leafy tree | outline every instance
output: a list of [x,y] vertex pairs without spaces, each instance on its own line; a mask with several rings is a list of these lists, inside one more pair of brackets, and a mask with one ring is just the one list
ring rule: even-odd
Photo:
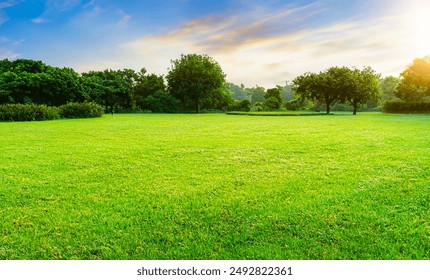
[[265,107],[269,109],[270,110],[279,109],[282,105],[283,104],[282,87],[278,86],[276,88],[268,89],[266,92],[264,97],[265,99],[264,103]]
[[380,80],[380,90],[382,95],[381,98],[381,102],[383,102],[389,100],[393,100],[397,99],[394,93],[396,89],[400,82],[400,78],[392,76],[388,76],[381,79]]
[[101,105],[105,106],[107,110],[113,114],[115,108],[129,108],[130,104],[132,104],[130,92],[131,90],[130,80],[125,78],[123,72],[108,69],[103,71],[92,71],[82,74],[85,87],[91,100]]
[[285,86],[282,89],[282,95],[285,101],[290,101],[295,99],[294,93],[292,89],[290,84],[287,82]]
[[333,104],[347,102],[353,107],[354,116],[360,106],[370,101],[376,101],[379,97],[379,76],[369,66],[361,70],[344,67],[332,67],[318,74],[312,73],[307,73],[296,78],[293,82],[293,88],[297,94],[301,95],[302,98],[314,99],[318,102],[325,103],[327,114],[330,113],[330,108]]
[[155,93],[160,92],[166,93],[166,87],[165,82],[163,76],[159,76],[155,74],[148,75],[146,70],[147,69],[143,68],[135,74],[137,75],[133,93],[134,91],[134,98],[136,102],[137,106],[143,108],[144,100]]
[[251,98],[251,103],[254,105],[258,102],[264,103],[265,88],[257,85],[255,87],[251,88],[247,88],[246,91],[250,94]]
[[380,99],[379,80],[379,75],[375,73],[373,69],[369,67],[366,67],[361,70],[355,69],[344,72],[345,75],[342,80],[341,88],[345,87],[342,89],[345,96],[344,98],[353,108],[353,114],[356,115],[359,106],[366,104],[368,102],[372,102],[376,103]]
[[212,58],[206,55],[190,54],[186,55],[182,55],[180,59],[172,60],[171,68],[166,78],[168,85],[168,92],[179,100],[184,108],[194,108],[195,112],[199,113],[201,108],[215,108],[228,97],[224,89],[225,83],[225,76],[219,64]]
[[412,64],[407,67],[401,74],[402,78],[398,86],[395,91],[395,96],[399,98],[404,101],[413,102],[419,102],[424,101],[430,99],[430,57],[428,56],[422,58],[418,58],[414,60]]
[[233,98],[236,100],[240,100],[240,101],[244,100],[248,100],[250,101],[252,100],[252,96],[246,91],[243,84],[241,84],[241,86],[236,85],[232,83],[228,83],[230,91],[233,93]]
[[293,80],[292,88],[294,92],[300,96],[302,100],[308,99],[312,100],[316,100],[326,105],[326,111],[328,115],[330,112],[330,106],[341,99],[338,91],[337,86],[334,81],[329,77],[330,75],[326,72],[320,72],[319,74],[307,72],[307,73],[297,77]]

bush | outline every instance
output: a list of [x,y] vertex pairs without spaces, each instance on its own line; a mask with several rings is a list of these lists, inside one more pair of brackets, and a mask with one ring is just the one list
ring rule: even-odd
[[160,91],[157,91],[156,93],[144,99],[143,104],[143,109],[148,110],[152,112],[163,113],[175,113],[179,111],[180,109],[180,102],[174,97],[170,95],[164,93]]
[[430,113],[430,102],[415,102],[393,101],[385,101],[383,105],[383,112],[388,113]]
[[294,99],[286,102],[285,103],[285,107],[287,110],[294,111],[298,111],[306,108],[306,102],[300,99]]
[[82,103],[69,103],[65,105],[63,105],[59,107],[59,113],[62,118],[92,118],[101,117],[103,114],[104,110],[102,106],[98,104],[91,102],[86,102]]
[[229,107],[229,111],[241,111],[248,112],[250,111],[252,106],[250,101],[246,99],[245,100],[239,101],[235,101],[234,104]]
[[4,105],[0,105],[0,121],[35,121],[52,120],[60,118],[58,108],[54,107],[49,107],[45,105],[25,104],[8,104]]

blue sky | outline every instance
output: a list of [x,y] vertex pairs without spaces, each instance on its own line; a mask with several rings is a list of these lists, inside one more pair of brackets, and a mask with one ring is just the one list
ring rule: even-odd
[[166,74],[171,60],[179,57],[181,53],[204,53],[211,56],[220,63],[229,81],[249,86],[260,85],[267,87],[282,84],[307,71],[320,71],[332,66],[370,66],[383,75],[398,75],[414,58],[430,55],[430,41],[428,34],[430,23],[430,0],[322,0],[318,1],[266,0],[207,1],[187,0],[132,0],[124,1],[102,0],[0,0],[0,58],[25,58],[41,60],[50,65],[62,67],[71,67],[80,72],[92,70],[132,68],[137,70],[144,67],[151,73]]

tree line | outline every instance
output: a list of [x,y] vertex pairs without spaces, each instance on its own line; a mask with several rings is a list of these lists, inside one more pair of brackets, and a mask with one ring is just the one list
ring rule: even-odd
[[41,61],[25,59],[10,60],[6,59],[0,61],[0,104],[44,104],[50,106],[59,106],[72,102],[94,102],[103,106],[107,112],[147,110],[154,112],[171,112],[190,111],[198,113],[205,109],[230,110],[297,110],[304,109],[325,110],[328,114],[331,110],[350,109],[355,115],[360,108],[376,108],[383,102],[391,100],[400,100],[408,102],[430,102],[430,57],[416,59],[401,74],[399,78],[390,76],[383,78],[368,66],[362,69],[343,67],[333,67],[318,73],[305,73],[282,86],[266,89],[257,85],[251,88],[226,82],[226,77],[220,65],[212,58],[207,55],[188,54],[172,61],[167,76],[148,74],[144,67],[139,72],[132,69],[91,71],[80,74],[70,68],[60,68],[47,65]]

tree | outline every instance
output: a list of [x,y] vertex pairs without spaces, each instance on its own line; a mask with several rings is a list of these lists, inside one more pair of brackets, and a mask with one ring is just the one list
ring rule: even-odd
[[276,88],[268,89],[266,92],[264,97],[265,99],[264,103],[265,107],[269,109],[270,110],[279,109],[282,105],[283,104],[282,87],[278,86]]
[[246,90],[249,94],[251,97],[251,103],[254,105],[258,102],[264,103],[265,88],[257,85],[255,87],[251,88],[247,88]]
[[242,101],[243,100],[247,100],[251,101],[252,100],[252,96],[246,91],[243,84],[241,84],[241,86],[236,85],[232,83],[229,83],[228,86],[229,86],[229,90],[233,93],[233,98],[236,100]]
[[395,94],[394,94],[396,89],[400,82],[400,78],[392,76],[388,76],[381,79],[380,80],[380,90],[382,95],[381,98],[381,102],[383,102],[389,100],[395,100],[396,98]]
[[148,75],[145,68],[142,68],[137,74],[136,80],[133,92],[135,101],[137,106],[143,108],[145,102],[143,101],[152,95],[162,92],[166,94],[166,87],[165,82],[163,76],[159,76],[155,74],[150,74]]
[[129,108],[130,104],[132,104],[131,97],[131,90],[132,86],[129,79],[125,78],[123,72],[108,69],[103,71],[92,71],[82,74],[84,84],[90,98],[90,100],[105,106],[107,110],[113,113],[115,108]]
[[199,113],[201,108],[214,108],[227,97],[225,90],[225,76],[219,64],[212,58],[207,55],[189,54],[187,55],[181,55],[181,59],[172,60],[171,68],[166,77],[168,85],[168,92],[179,100],[184,108],[194,108],[195,112]]
[[361,70],[355,69],[349,69],[349,71],[345,72],[345,77],[343,77],[342,81],[344,98],[353,108],[353,114],[356,115],[359,106],[366,104],[368,102],[372,102],[376,103],[380,99],[379,80],[380,75],[376,74],[374,70],[370,67],[366,67]]
[[379,76],[369,67],[364,68],[363,70],[353,69],[346,67],[332,67],[318,74],[312,73],[306,73],[296,78],[293,82],[293,90],[303,98],[314,99],[318,102],[325,103],[327,114],[330,113],[330,106],[336,103],[348,102],[353,108],[354,116],[360,106],[370,101],[376,101],[379,97]]
[[302,100],[308,99],[317,101],[325,104],[327,114],[331,113],[330,112],[330,106],[341,99],[335,82],[327,72],[320,72],[319,74],[313,73],[308,72],[302,75],[295,78],[292,83],[292,88],[294,92],[300,96]]
[[413,102],[421,102],[430,99],[430,57],[428,56],[422,58],[418,58],[414,60],[412,64],[407,67],[401,74],[402,78],[398,86],[395,91],[395,96],[399,98],[404,101]]

